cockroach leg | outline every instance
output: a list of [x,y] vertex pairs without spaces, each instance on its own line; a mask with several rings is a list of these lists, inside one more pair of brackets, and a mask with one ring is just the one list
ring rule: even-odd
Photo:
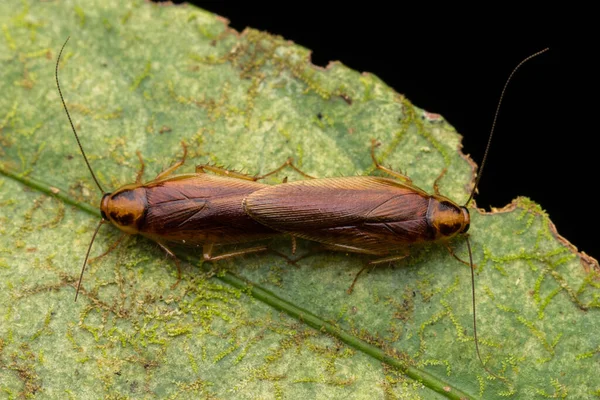
[[[451,247],[448,243],[444,243],[445,246],[448,251],[455,259],[471,268],[471,264],[468,262],[461,259],[456,255]],[[476,268],[476,265],[473,265],[473,268]]]
[[212,251],[214,246],[211,242],[210,244],[204,244],[203,247],[203,257],[205,261],[209,261],[211,259]]
[[127,235],[126,233],[123,233],[106,251],[99,255],[90,259],[89,258],[88,264],[91,264],[104,257],[114,250],[122,241]]
[[[294,266],[294,267],[298,267],[297,262],[300,259],[293,259],[278,251],[274,249],[269,247],[267,250],[268,252],[278,256],[286,260],[287,263]],[[301,256],[300,260],[302,258]]]
[[167,254],[169,256],[173,259],[176,265],[178,274],[177,275],[177,281],[171,286],[171,290],[177,287],[179,284],[181,280],[182,275],[180,262],[177,256],[167,247],[162,243],[158,242],[156,242]]
[[375,260],[371,261],[364,266],[355,276],[354,280],[350,286],[347,290],[348,295],[352,294],[355,285],[359,277],[365,270],[369,268],[374,269],[378,264],[387,263],[391,263],[395,261],[401,260],[409,256],[408,252],[401,255],[396,255]]
[[346,291],[348,295],[351,295],[353,292],[354,287],[359,277],[366,269],[370,268],[374,268],[376,266],[367,264],[366,263],[355,276],[350,286]]
[[[196,173],[204,173],[208,170],[216,174],[231,177],[253,181],[257,181],[277,173],[278,172],[289,166],[291,168],[303,176],[310,179],[315,179],[315,177],[307,174],[301,170],[293,164],[293,159],[290,157],[281,165],[275,169],[263,175],[256,176],[252,176],[241,173],[236,171],[230,170],[212,165],[207,164],[203,164],[196,166]],[[284,183],[287,182],[287,178],[288,177],[284,178]]]
[[155,180],[159,180],[164,178],[168,176],[184,164],[187,156],[187,145],[182,140],[181,144],[183,149],[183,155],[180,161],[179,161],[170,167],[160,173],[156,176]]
[[400,180],[409,184],[412,184],[412,180],[407,176],[395,171],[380,164],[377,160],[375,154],[375,148],[382,144],[375,139],[372,139],[371,152],[371,157],[376,168]]
[[[295,265],[297,265],[298,262],[307,258],[315,256],[319,254],[328,252],[332,249],[322,245],[320,247],[315,250],[311,250],[305,254],[294,259],[290,259],[291,263]],[[339,248],[335,251],[339,252]]]
[[203,247],[203,255],[204,261],[209,262],[213,262],[221,260],[240,256],[269,250],[268,246],[265,245],[248,248],[241,250],[223,254],[217,256],[213,256],[212,253],[214,246],[213,244],[205,244]]
[[203,258],[205,262],[212,262],[219,261],[225,259],[242,256],[244,255],[262,252],[264,251],[272,253],[280,257],[285,259],[289,264],[296,266],[296,261],[290,258],[284,254],[265,245],[253,247],[248,248],[215,256],[212,255],[214,244],[205,244],[203,247]]
[[292,156],[290,157],[281,165],[277,168],[270,172],[263,175],[257,176],[256,176],[252,179],[256,181],[263,179],[280,171],[287,167],[291,168],[303,176],[310,179],[314,179],[316,178],[312,176],[307,174],[294,165]]
[[441,195],[441,194],[439,190],[439,183],[446,173],[447,172],[447,168],[444,168],[440,174],[435,180],[433,185],[434,193],[437,195]]
[[210,171],[216,174],[250,181],[255,181],[254,177],[249,175],[244,174],[236,171],[230,170],[212,165],[206,164],[196,165],[196,173],[206,173],[206,171]]
[[296,238],[295,236],[291,236],[292,248],[292,254],[295,255],[297,248],[297,243]]
[[391,256],[375,260],[369,262],[369,264],[374,265],[385,263],[390,263],[392,262],[401,260],[409,256],[410,255],[407,251],[405,254]]
[[160,242],[156,242],[167,254],[168,255],[177,260],[178,260],[177,256],[167,247],[162,243]]
[[323,248],[333,251],[340,252],[346,252],[362,254],[376,255],[380,255],[380,253],[362,248],[357,247],[353,246],[338,244],[322,244]]
[[136,176],[135,184],[142,184],[142,180],[145,168],[145,163],[144,163],[142,155],[140,151],[136,151],[136,154],[140,162],[140,168]]
[[238,251],[228,253],[213,257],[208,261],[217,261],[229,258],[255,253],[266,251],[268,250],[268,246],[264,245],[263,246],[259,246],[248,248]]

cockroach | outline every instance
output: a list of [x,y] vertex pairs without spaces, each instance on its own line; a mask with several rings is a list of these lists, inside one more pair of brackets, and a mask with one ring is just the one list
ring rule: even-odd
[[[258,222],[247,215],[242,206],[243,199],[250,193],[269,186],[256,181],[277,172],[292,163],[290,159],[277,169],[261,176],[252,177],[209,165],[199,165],[193,174],[170,175],[178,168],[184,164],[186,153],[185,144],[183,158],[178,162],[161,173],[152,181],[142,183],[143,163],[139,154],[142,166],[135,183],[126,185],[111,193],[105,192],[96,177],[87,158],[65,102],[58,79],[58,68],[62,53],[69,39],[67,38],[58,55],[55,72],[56,83],[62,103],[81,153],[95,183],[103,195],[100,204],[101,220],[94,232],[85,257],[76,291],[76,300],[92,245],[101,225],[108,221],[126,234],[139,234],[154,241],[178,262],[176,257],[169,247],[173,245],[193,247],[202,246],[204,261],[216,261],[240,255],[265,251],[269,248],[265,245],[248,248],[216,256],[212,254],[214,246],[243,243],[272,238],[280,233]],[[205,174],[206,169],[221,175]]]
[[[470,194],[462,207],[438,192],[437,181],[445,174],[444,170],[434,184],[435,194],[431,195],[414,185],[409,177],[380,165],[375,156],[376,141],[372,140],[371,155],[376,168],[397,179],[372,176],[363,176],[328,178],[298,181],[268,187],[250,193],[244,200],[244,209],[255,220],[277,231],[320,243],[329,250],[366,254],[381,257],[370,262],[369,265],[399,260],[407,256],[409,247],[420,243],[441,242],[446,244],[452,255],[456,257],[446,242],[458,235],[465,236],[469,257],[472,285],[474,338],[478,358],[488,373],[501,379],[486,367],[480,354],[476,329],[475,284],[473,258],[467,233],[470,226],[470,214],[467,208],[476,192],[488,154],[498,114],[508,83],[522,64],[548,50],[544,49],[526,58],[517,65],[507,79],[500,96],[481,166]],[[363,268],[356,276],[349,290],[353,287]]]

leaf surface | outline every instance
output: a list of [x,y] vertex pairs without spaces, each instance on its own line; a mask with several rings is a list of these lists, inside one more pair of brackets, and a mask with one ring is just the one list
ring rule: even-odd
[[[460,136],[442,117],[419,109],[372,74],[361,74],[335,62],[324,69],[311,65],[309,51],[279,37],[250,29],[238,34],[222,18],[193,7],[88,0],[84,2],[43,2],[35,4],[4,2],[0,5],[3,39],[1,46],[0,147],[0,392],[9,397],[187,397],[198,394],[208,398],[498,398],[591,397],[600,393],[597,370],[600,326],[598,264],[561,238],[540,206],[523,197],[493,214],[472,209],[471,237],[477,269],[477,299],[480,346],[487,366],[507,380],[493,380],[482,368],[473,349],[470,271],[439,244],[411,250],[411,257],[390,266],[380,266],[362,275],[352,295],[345,292],[367,258],[344,253],[317,253],[292,266],[273,254],[253,255],[205,266],[193,252],[177,287],[177,268],[154,243],[133,236],[88,268],[79,302],[72,301],[83,255],[99,216],[100,195],[81,158],[60,103],[53,76],[57,52],[68,35],[72,35],[60,67],[62,88],[88,157],[104,188],[111,191],[134,180],[139,167],[136,150],[144,156],[148,181],[181,157],[181,140],[189,144],[190,158],[180,172],[192,172],[195,164],[214,163],[252,174],[269,172],[290,156],[308,174],[321,177],[371,174],[370,138],[383,142],[377,153],[379,160],[408,174],[416,185],[429,191],[444,168],[449,172],[440,180],[440,191],[460,204],[467,199],[475,165],[460,152]],[[102,227],[92,254],[106,250],[120,235],[116,228]],[[289,169],[267,180],[271,184],[302,178]],[[468,259],[464,238],[450,243],[459,258]],[[276,250],[290,255],[290,241],[283,239],[272,244]],[[301,241],[297,254],[311,254],[315,247]]]

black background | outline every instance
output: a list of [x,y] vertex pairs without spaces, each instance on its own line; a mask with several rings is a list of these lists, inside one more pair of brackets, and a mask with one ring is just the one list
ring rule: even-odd
[[295,5],[280,3],[273,5],[250,2],[239,4],[216,2],[194,2],[200,7],[229,19],[231,27],[239,31],[249,27],[276,34],[312,50],[312,62],[321,67],[336,59],[354,70],[372,72],[419,107],[443,115],[463,136],[464,151],[480,164],[500,92],[510,72],[525,57],[545,47],[552,48],[549,52],[525,64],[515,76],[509,87],[502,106],[490,154],[476,198],[479,207],[503,207],[517,196],[526,196],[543,206],[557,227],[559,233],[580,249],[598,259],[600,254],[597,243],[600,220],[597,191],[597,170],[596,75],[599,70],[592,51],[598,46],[584,36],[566,36],[563,22],[556,24],[537,17],[519,22],[503,19],[501,23],[488,22],[490,15],[482,17],[476,26],[473,18],[451,19],[438,10],[422,9],[399,12],[380,6],[369,8],[367,2],[353,8],[348,2],[344,7],[330,8],[323,2]]

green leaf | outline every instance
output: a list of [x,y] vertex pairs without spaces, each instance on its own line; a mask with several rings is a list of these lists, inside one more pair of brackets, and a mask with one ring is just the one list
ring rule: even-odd
[[[196,254],[183,269],[183,278],[177,287],[177,268],[154,243],[132,236],[88,268],[79,302],[72,302],[80,266],[97,219],[100,196],[82,160],[62,108],[53,78],[56,56],[65,39],[72,34],[60,66],[63,91],[91,163],[103,186],[112,190],[133,181],[139,166],[136,151],[143,153],[148,180],[180,158],[182,139],[190,146],[190,159],[179,171],[192,172],[194,164],[211,162],[253,174],[268,172],[291,156],[306,173],[322,177],[373,173],[369,150],[370,138],[380,139],[379,160],[407,172],[418,186],[429,190],[444,167],[449,171],[440,182],[441,192],[460,204],[467,199],[475,165],[460,152],[460,135],[441,117],[417,108],[374,76],[353,71],[336,62],[324,70],[309,63],[309,51],[279,37],[249,29],[240,34],[228,28],[222,18],[189,6],[161,6],[143,2],[90,1],[80,2],[1,3],[1,23],[0,174],[0,393],[7,397],[76,398],[120,397],[301,398],[497,398],[592,397],[600,394],[597,366],[600,349],[597,332],[600,327],[598,262],[580,253],[558,234],[540,206],[523,197],[493,214],[472,209],[471,237],[477,269],[477,300],[480,347],[487,366],[507,380],[502,382],[486,374],[475,354],[472,330],[470,271],[439,243],[412,250],[412,256],[391,266],[378,267],[361,276],[352,296],[345,292],[367,258],[341,253],[316,254],[290,266],[279,257],[265,253],[202,266]],[[102,227],[91,254],[105,251],[120,235],[116,228]],[[460,258],[468,259],[463,237],[449,244]],[[267,181],[272,184],[300,177],[290,169]],[[276,250],[290,254],[288,239],[274,243]],[[297,252],[305,255],[314,248],[302,241]]]

